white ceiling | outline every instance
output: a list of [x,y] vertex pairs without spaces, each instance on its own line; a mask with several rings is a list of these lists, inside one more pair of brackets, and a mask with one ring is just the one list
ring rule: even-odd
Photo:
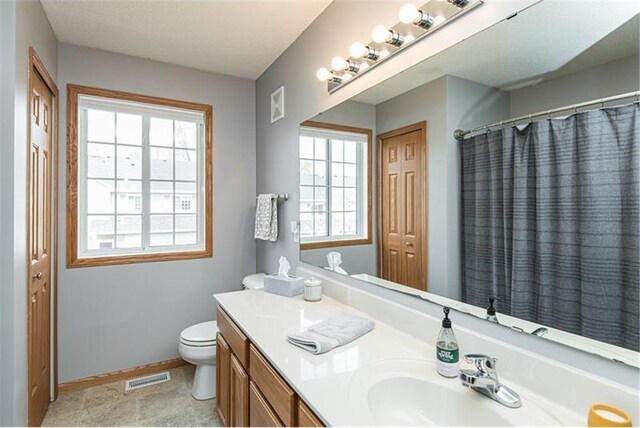
[[444,51],[356,96],[352,100],[375,105],[447,74],[478,82],[491,87],[511,90],[539,83],[544,80],[575,72],[639,53],[638,15],[640,11],[640,0],[619,0],[615,2],[601,1],[544,1],[533,6],[507,21],[502,21],[494,26]]
[[252,79],[256,79],[305,29],[333,0],[160,0],[40,0],[59,42],[77,45],[189,67],[207,71]]

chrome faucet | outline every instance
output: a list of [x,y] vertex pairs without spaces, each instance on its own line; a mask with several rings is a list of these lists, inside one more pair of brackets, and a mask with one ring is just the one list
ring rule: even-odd
[[521,399],[517,393],[499,382],[496,370],[497,359],[481,354],[467,354],[464,359],[469,363],[475,365],[476,370],[461,369],[459,377],[463,385],[483,394],[503,405],[512,408],[519,408],[522,404]]

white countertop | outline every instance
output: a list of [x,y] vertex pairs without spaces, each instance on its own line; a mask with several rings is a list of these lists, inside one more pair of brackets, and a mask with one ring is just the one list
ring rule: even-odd
[[[435,362],[435,349],[433,345],[415,338],[351,307],[325,296],[321,302],[305,302],[301,297],[289,298],[260,291],[248,290],[214,295],[216,300],[278,371],[327,425],[374,425],[378,422],[365,412],[357,412],[350,404],[353,400],[353,375],[360,368],[394,360],[400,361],[409,359]],[[315,355],[290,344],[286,340],[286,334],[304,329],[337,313],[349,313],[372,318],[377,322],[374,330],[353,342],[325,354]],[[523,410],[528,400],[543,408],[564,424],[571,425],[584,425],[586,415],[578,415],[543,398],[527,396],[527,389],[519,389],[520,394],[528,397],[526,401],[523,396]],[[457,379],[440,378],[439,383],[447,382],[446,387],[464,389]],[[478,393],[465,389],[475,400]],[[508,379],[500,379],[509,386]],[[473,425],[473,418],[468,422]]]

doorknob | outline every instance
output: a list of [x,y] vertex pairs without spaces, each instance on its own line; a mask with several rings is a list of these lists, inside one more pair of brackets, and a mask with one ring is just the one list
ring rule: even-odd
[[411,247],[414,245],[410,242],[406,242],[405,245]]
[[37,279],[38,280],[42,279],[44,275],[43,274],[42,272],[39,272],[35,275],[33,275],[33,279]]

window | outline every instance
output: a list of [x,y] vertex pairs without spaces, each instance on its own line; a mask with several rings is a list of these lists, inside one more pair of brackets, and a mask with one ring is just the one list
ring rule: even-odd
[[300,162],[300,233],[302,249],[323,248],[337,246],[371,244],[371,130],[312,122],[305,122],[301,128],[299,144]]
[[72,267],[207,257],[212,256],[212,193],[211,106],[69,85],[68,132],[68,221],[67,229],[68,265]]

